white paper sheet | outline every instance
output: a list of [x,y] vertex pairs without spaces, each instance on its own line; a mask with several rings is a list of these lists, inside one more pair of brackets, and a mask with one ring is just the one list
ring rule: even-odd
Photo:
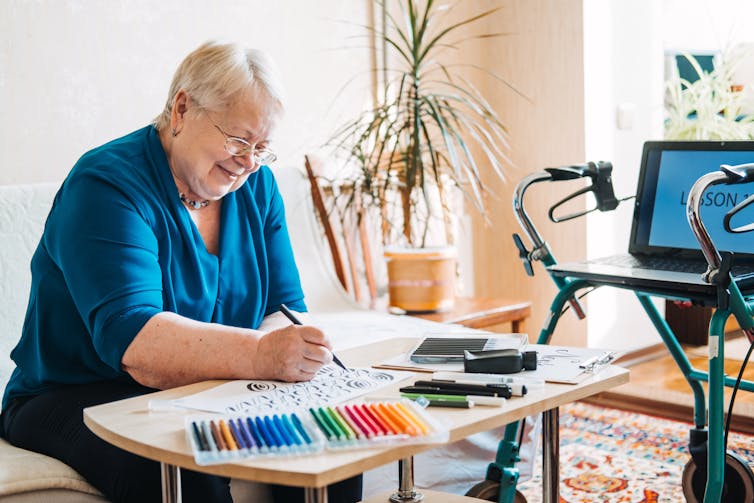
[[322,367],[313,380],[307,382],[287,383],[278,381],[250,380],[238,380],[229,382],[193,395],[172,401],[173,406],[220,413],[234,414],[238,413],[260,415],[272,412],[279,413],[305,408],[337,404],[400,381],[411,375],[406,372],[360,368],[352,368],[347,371],[333,365]]

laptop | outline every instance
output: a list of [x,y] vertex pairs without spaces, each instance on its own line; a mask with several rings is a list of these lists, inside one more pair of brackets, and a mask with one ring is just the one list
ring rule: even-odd
[[[605,284],[673,297],[685,298],[707,305],[715,305],[716,287],[703,282],[701,276],[708,268],[698,243],[688,223],[686,215],[686,203],[690,189],[697,179],[707,173],[719,170],[721,164],[735,165],[754,162],[754,141],[649,141],[644,144],[634,209],[628,254],[619,255],[586,261],[558,264],[547,268],[554,276],[586,279],[598,284]],[[734,252],[732,272],[737,285],[745,293],[754,290],[754,233],[733,234],[726,232],[723,226],[723,217],[726,212],[754,192],[754,184],[737,185],[714,185],[703,194],[701,213],[702,220],[718,250]]]

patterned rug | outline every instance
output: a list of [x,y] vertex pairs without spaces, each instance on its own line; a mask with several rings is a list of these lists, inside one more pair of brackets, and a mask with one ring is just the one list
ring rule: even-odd
[[[689,459],[687,446],[690,424],[577,402],[561,408],[560,423],[560,460],[561,480],[560,489],[561,503],[652,502],[685,502],[681,485],[682,470]],[[747,461],[754,468],[754,437],[731,433],[728,442],[728,449]],[[526,496],[528,503],[542,502],[541,485],[541,452],[537,457],[532,479],[519,485],[519,490]]]

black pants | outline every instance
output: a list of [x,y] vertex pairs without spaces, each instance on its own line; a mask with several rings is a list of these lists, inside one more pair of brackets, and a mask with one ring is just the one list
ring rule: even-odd
[[[90,384],[64,387],[32,397],[12,400],[0,418],[4,437],[15,446],[57,458],[75,470],[113,502],[145,502],[161,500],[161,480],[159,463],[127,452],[111,445],[93,434],[83,423],[83,408],[140,395],[155,391],[134,383],[114,382],[101,382]],[[182,494],[184,502],[232,502],[228,478],[181,469]],[[348,503],[361,500],[362,478],[358,476],[328,487],[329,502]],[[274,502],[304,501],[303,489],[272,485]]]

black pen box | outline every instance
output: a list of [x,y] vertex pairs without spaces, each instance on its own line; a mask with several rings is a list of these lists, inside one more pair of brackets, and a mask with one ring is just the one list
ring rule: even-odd
[[326,450],[357,449],[403,443],[445,443],[449,437],[448,429],[442,426],[414,401],[404,399],[395,401],[361,402],[319,407],[264,416],[218,415],[193,416],[185,418],[185,432],[197,465],[216,464],[267,456],[293,456],[313,454]]

